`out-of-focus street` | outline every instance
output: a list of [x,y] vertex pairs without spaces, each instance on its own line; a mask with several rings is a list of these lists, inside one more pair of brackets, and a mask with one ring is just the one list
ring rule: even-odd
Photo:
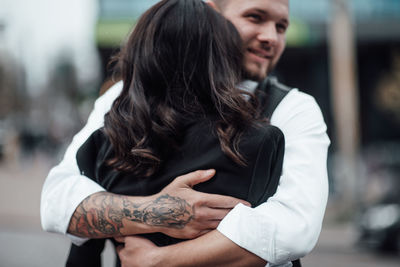
[[[0,186],[1,190],[0,197],[0,240],[1,244],[0,255],[0,267],[49,267],[64,266],[65,261],[68,254],[70,244],[69,239],[61,235],[53,234],[42,231],[40,223],[40,196],[42,185],[51,166],[51,160],[42,156],[37,156],[33,158],[27,159],[21,164],[13,163],[0,163]],[[114,256],[111,250],[110,244],[107,244],[106,250],[103,256],[104,266],[113,266]]]
[[[357,247],[355,245],[357,238],[357,232],[351,223],[343,224],[336,224],[325,221],[321,235],[316,247],[311,254],[305,257],[302,261],[303,267],[384,267],[399,267],[400,255],[382,254],[372,253]],[[329,213],[329,208],[327,212]]]
[[[292,0],[289,9],[290,28],[282,24],[273,31],[263,31],[272,15],[262,9],[264,24],[247,11],[240,16],[240,27],[245,18],[250,22],[242,25],[255,25],[254,36],[265,36],[255,42],[273,54],[277,54],[280,42],[269,42],[267,38],[283,36],[286,43],[283,55],[276,67],[268,76],[276,78],[284,84],[312,96],[320,108],[331,143],[328,153],[327,164],[330,197],[320,238],[314,250],[301,261],[305,267],[338,267],[400,266],[400,20],[400,0]],[[96,99],[121,77],[119,64],[112,60],[124,45],[142,13],[160,0],[64,0],[58,1],[0,0],[0,263],[0,267],[45,267],[64,266],[71,241],[65,236],[43,232],[40,223],[40,197],[42,186],[51,167],[61,161],[61,156],[73,137],[84,125]],[[109,242],[103,257],[105,267],[112,266],[116,257]],[[308,129],[315,129],[314,123],[303,125],[293,116],[293,129],[307,135]],[[295,138],[300,146],[313,146],[310,138]],[[307,166],[319,155],[309,153],[310,160],[295,159]],[[381,251],[398,250],[397,254],[381,254],[376,252],[378,247]],[[254,55],[253,41],[244,41],[252,47],[244,51]],[[375,247],[369,250],[358,245],[360,240],[366,246]],[[234,4],[253,2],[236,0]],[[283,2],[266,0],[259,3]],[[298,196],[307,198],[302,190]],[[323,177],[309,177],[316,180]]]
[[[0,252],[0,267],[46,267],[63,266],[69,249],[69,243],[68,239],[60,235],[41,232],[39,213],[40,193],[43,182],[52,163],[44,157],[38,156],[32,159],[27,160],[22,164],[4,163],[0,165],[0,186],[1,190],[0,199],[0,241],[2,245]],[[380,255],[369,252],[356,247],[357,232],[351,223],[338,224],[331,221],[332,215],[329,208],[319,242],[313,252],[302,260],[304,267],[335,267],[339,266],[348,267],[398,267],[400,260],[400,255]],[[105,267],[113,266],[114,257],[109,245],[103,257]]]

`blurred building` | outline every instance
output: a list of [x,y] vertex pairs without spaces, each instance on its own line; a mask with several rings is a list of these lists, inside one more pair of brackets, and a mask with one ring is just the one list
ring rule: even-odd
[[97,20],[98,9],[96,0],[76,0],[62,1],[40,0],[35,1],[23,0],[1,0],[0,19],[2,26],[3,41],[2,45],[9,59],[14,61],[23,68],[23,73],[26,78],[26,87],[30,95],[38,94],[47,87],[52,75],[60,62],[69,62],[76,70],[78,80],[83,82],[97,78],[96,65],[98,64],[94,37],[94,30]]
[[97,21],[98,7],[98,0],[66,0],[62,1],[40,0],[33,1],[27,0],[0,0],[0,107],[0,122],[7,125],[8,132],[15,132],[19,135],[22,147],[31,150],[40,144],[43,149],[55,150],[60,143],[66,142],[76,130],[80,128],[83,121],[82,117],[87,117],[87,112],[81,117],[80,106],[86,96],[95,88],[99,87],[99,59],[95,39],[95,29]]
[[[398,59],[400,51],[400,0],[348,0],[354,25],[358,77],[361,120],[361,138],[363,147],[379,141],[395,140],[399,141],[400,135],[400,123],[396,118],[400,108],[399,99],[395,92],[399,95],[400,85],[397,79],[397,90],[391,89],[387,86],[382,85],[384,80],[393,79],[390,83],[396,83],[394,78],[398,72]],[[314,1],[310,0],[296,1],[290,1],[291,6],[292,24],[288,39],[288,48],[278,69],[287,82],[295,85],[315,96],[322,106],[325,117],[332,131],[334,126],[331,119],[329,69],[328,58],[329,39],[327,38],[328,26],[332,17],[331,0],[324,0]],[[387,102],[388,89],[392,92],[394,98],[390,100],[396,104]],[[299,63],[306,66],[298,69]]]
[[[355,52],[357,93],[359,105],[360,144],[358,177],[353,192],[358,193],[357,200],[363,202],[372,202],[381,200],[391,193],[394,188],[398,188],[400,160],[399,146],[400,142],[400,62],[400,1],[394,0],[349,0],[350,14],[353,24]],[[334,155],[337,148],[337,140],[335,134],[334,114],[332,110],[332,90],[331,71],[329,61],[329,25],[332,21],[332,0],[314,1],[291,1],[291,8],[294,24],[293,30],[300,29],[293,37],[301,36],[291,46],[289,38],[289,47],[278,69],[281,75],[290,83],[315,96],[320,104],[329,128],[329,132],[333,143],[330,155]],[[334,178],[341,175],[336,168],[330,168],[332,181],[331,188],[334,194],[343,189]],[[299,63],[304,66],[299,68]]]

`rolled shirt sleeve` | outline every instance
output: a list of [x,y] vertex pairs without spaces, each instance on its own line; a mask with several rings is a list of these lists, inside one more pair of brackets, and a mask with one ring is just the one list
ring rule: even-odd
[[[109,110],[114,100],[119,94],[122,88],[122,83],[119,82],[108,90],[105,94],[96,100],[94,109],[88,119],[87,123],[81,131],[75,135],[71,143],[67,149],[63,159],[58,165],[52,168],[48,175],[42,188],[40,212],[42,228],[46,231],[66,234],[71,217],[79,204],[90,195],[102,191],[106,190],[90,179],[80,174],[76,159],[76,154],[79,148],[93,132],[104,125],[104,116]],[[74,244],[80,245],[88,239],[86,239],[69,235]]]
[[326,127],[320,110],[314,98],[293,88],[277,107],[271,118],[271,123],[281,129],[285,137],[285,153],[283,165],[283,171],[277,191],[268,201],[254,208],[250,208],[240,204],[235,207],[222,221],[218,227],[220,232],[240,246],[264,259],[272,265],[277,264],[285,264],[289,261],[303,257],[313,249],[318,239],[320,233],[328,195],[328,182],[326,162],[327,158],[327,150],[330,142],[326,132]]

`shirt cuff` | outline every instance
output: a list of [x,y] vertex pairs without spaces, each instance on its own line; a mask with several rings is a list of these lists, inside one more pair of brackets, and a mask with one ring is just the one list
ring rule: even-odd
[[105,189],[96,183],[90,180],[85,177],[85,179],[83,179],[75,186],[71,189],[71,192],[65,194],[70,196],[70,204],[66,208],[65,216],[60,226],[70,239],[71,239],[72,243],[79,246],[86,242],[90,238],[83,238],[72,235],[67,233],[68,226],[71,219],[76,209],[81,203],[85,199],[92,194],[105,191]]
[[[93,181],[83,176],[76,175],[60,181],[56,188],[47,193],[50,190],[45,190],[46,194],[42,194],[43,199],[42,200],[41,210],[42,224],[43,229],[49,232],[61,233],[62,234],[67,234],[68,227],[73,214],[80,203],[89,196],[95,193],[105,191],[102,187]],[[84,239],[77,237],[73,237],[72,235],[68,235],[73,243],[77,245],[83,244],[88,239]],[[54,204],[55,200],[58,204]]]
[[[81,202],[92,194],[100,192],[105,191],[103,188],[96,183],[92,183],[91,181],[87,180],[87,183],[85,187],[83,180],[80,183],[82,188],[77,188],[74,193],[71,197],[71,203],[66,209],[65,218],[60,225],[61,228],[66,235],[71,241],[75,245],[80,246],[90,239],[81,237],[80,237],[67,233],[68,226],[74,212]],[[62,224],[65,222],[69,222],[67,225]],[[85,181],[87,178],[85,176]]]
[[66,234],[66,235],[71,241],[74,245],[79,246],[83,245],[85,242],[89,240],[89,238],[84,238],[76,236],[70,234]]
[[289,253],[287,252],[276,249],[275,245],[276,225],[266,216],[259,215],[260,211],[256,209],[245,206],[242,204],[238,204],[220,223],[217,229],[220,232],[233,242],[241,247],[262,258],[274,266],[273,264],[277,264],[276,260],[279,259],[280,263],[282,263],[282,259],[288,259],[283,261],[284,262],[288,261]]

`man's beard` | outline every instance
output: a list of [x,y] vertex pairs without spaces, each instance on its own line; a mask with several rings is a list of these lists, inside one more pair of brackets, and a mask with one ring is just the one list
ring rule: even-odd
[[244,80],[250,80],[254,81],[259,82],[265,79],[271,73],[274,68],[275,67],[268,68],[268,69],[264,75],[259,73],[255,73],[247,70],[244,65],[244,67],[242,69],[242,76]]
[[246,70],[247,69],[243,69],[242,73],[242,77],[246,80],[250,80],[254,81],[259,82],[263,80],[267,77],[269,73],[267,73],[264,75],[262,75],[258,73],[257,74]]

